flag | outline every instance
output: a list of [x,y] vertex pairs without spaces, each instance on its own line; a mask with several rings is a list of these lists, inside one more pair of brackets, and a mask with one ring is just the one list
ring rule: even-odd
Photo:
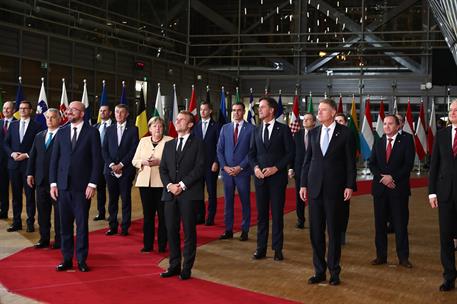
[[3,105],[3,96],[1,91],[0,93],[0,119],[3,119],[3,113],[2,115]]
[[436,118],[435,111],[434,100],[432,100],[432,104],[430,116],[429,126],[427,134],[428,140],[427,139],[428,147],[428,151],[431,156],[433,150],[434,138],[435,138],[437,129],[436,124]]
[[360,144],[362,156],[364,160],[366,160],[370,157],[372,148],[374,141],[373,131],[372,128],[372,118],[370,108],[370,101],[369,97],[368,97],[365,104],[365,113],[360,134]]
[[352,103],[350,115],[348,117],[348,128],[352,130],[353,134],[354,134],[356,147],[355,148],[356,152],[356,156],[357,158],[360,154],[360,140],[358,124],[358,120],[356,108],[354,94],[352,98]]
[[209,103],[210,103],[210,90],[208,85],[207,84],[206,91],[206,102]]
[[158,83],[158,88],[156,97],[154,113],[153,112],[153,117],[159,116],[160,117],[163,119],[164,119],[164,111],[163,107],[162,98],[160,90],[160,83]]
[[89,123],[90,124],[91,124],[90,119],[91,113],[89,107],[89,103],[87,89],[86,79],[84,79],[83,82],[83,93],[81,101],[84,105],[85,106],[85,110],[84,121]]
[[254,108],[254,103],[253,90],[254,89],[250,88],[250,96],[248,113],[247,118],[248,123],[251,123],[252,125],[256,125],[255,115]]
[[192,87],[191,99],[190,99],[188,111],[192,113],[193,114],[195,119],[195,123],[199,122],[198,121],[197,100],[196,102],[195,89],[193,84]]
[[407,113],[406,111],[405,123],[403,127],[403,131],[410,134],[414,137],[414,134],[413,129],[414,131],[413,124],[413,120],[411,108],[410,101],[408,98]]
[[16,94],[15,108],[15,112],[13,115],[16,119],[20,119],[19,108],[20,103],[25,99],[23,92],[22,82],[22,78],[20,75],[18,78],[18,86]]
[[424,112],[423,101],[421,101],[420,107],[420,111],[416,127],[415,139],[416,149],[417,154],[420,160],[423,160],[427,152],[427,136],[425,126],[425,116]]
[[284,117],[284,113],[282,102],[281,90],[279,90],[278,107],[275,116],[276,121],[277,121],[284,124],[285,122]]
[[176,86],[177,85],[173,84],[173,91],[174,97],[173,102],[173,106],[170,112],[169,116],[168,135],[175,138],[178,136],[175,125],[178,113],[178,107],[176,90]]
[[143,87],[142,83],[141,87],[139,100],[137,113],[135,123],[135,125],[138,129],[138,133],[140,139],[141,138],[147,135],[148,135],[148,122],[146,109],[146,105]]
[[264,96],[269,96],[268,88],[265,88],[264,92]]
[[221,92],[220,106],[219,115],[219,123],[222,125],[228,122],[227,115],[226,104],[225,95],[225,91],[223,86],[222,85]]
[[[104,79],[102,82],[102,90],[99,101],[99,110],[102,106],[106,106],[108,104],[107,101],[106,87],[106,83]],[[98,114],[97,123],[101,123],[101,120],[100,113]]]
[[44,78],[41,78],[41,82],[42,82],[39,96],[38,100],[36,113],[35,120],[41,127],[42,130],[47,129],[45,114],[48,109],[47,99],[45,91],[44,82]]
[[395,95],[394,100],[393,110],[392,113],[393,115],[397,115],[398,114],[397,99]]
[[120,100],[120,104],[123,104],[128,105],[128,103],[126,93],[126,86],[125,81],[122,81],[122,90]]
[[63,125],[67,123],[68,121],[68,119],[66,115],[66,111],[69,106],[66,88],[65,84],[65,80],[66,79],[62,78],[62,91],[60,104],[59,109],[61,117],[61,123],[59,124]]
[[313,114],[314,114],[313,104],[312,99],[312,94],[310,91],[309,100],[308,98],[308,103],[307,112]]
[[300,121],[299,112],[299,107],[298,94],[296,90],[293,103],[291,120],[290,127],[292,134],[294,134],[300,130],[300,126],[299,121]]
[[236,87],[235,103],[237,103],[241,102],[239,91],[239,87]]
[[337,109],[337,113],[343,113],[343,106],[342,95],[340,94],[338,107]]
[[385,113],[383,99],[382,101],[381,99],[379,112],[376,125],[376,129],[375,136],[376,134],[377,138],[380,138],[384,135],[383,124]]

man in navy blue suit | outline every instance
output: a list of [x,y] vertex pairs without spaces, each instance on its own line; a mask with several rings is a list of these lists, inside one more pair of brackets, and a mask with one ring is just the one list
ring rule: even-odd
[[11,181],[13,196],[13,224],[7,229],[8,233],[22,229],[22,224],[21,215],[23,206],[22,193],[25,192],[27,217],[27,232],[34,232],[34,226],[36,207],[35,197],[33,189],[27,186],[27,176],[26,172],[29,155],[28,154],[32,146],[35,136],[41,129],[40,125],[31,119],[31,114],[32,110],[31,103],[27,101],[22,101],[19,106],[19,112],[21,119],[12,122],[9,128],[5,139],[4,148],[8,157],[8,168]]
[[213,110],[211,104],[205,101],[200,104],[200,111],[201,119],[193,129],[193,132],[197,138],[203,141],[206,154],[206,159],[204,181],[205,181],[208,194],[208,215],[205,222],[205,207],[204,200],[199,203],[197,218],[197,224],[205,223],[208,227],[214,225],[214,219],[217,207],[217,181],[219,170],[219,166],[216,149],[220,131],[220,125],[213,120],[211,116]]
[[3,147],[5,138],[7,134],[9,127],[12,121],[17,120],[13,117],[14,111],[14,104],[10,101],[6,101],[3,105],[3,111],[2,111],[4,118],[0,120],[0,177],[1,175],[0,184],[0,219],[8,219],[9,203],[9,185],[10,179],[7,165],[8,161],[8,157]]
[[52,198],[58,202],[60,210],[61,232],[61,249],[63,256],[63,262],[56,267],[56,271],[66,271],[73,267],[72,261],[74,253],[73,226],[76,221],[76,254],[78,262],[78,269],[82,272],[89,271],[86,261],[88,254],[88,218],[91,199],[95,193],[101,168],[101,148],[100,137],[97,130],[84,121],[85,105],[79,101],[73,101],[69,106],[67,116],[70,122],[62,127],[56,135],[50,165],[49,179],[51,188],[50,193]]
[[256,199],[258,215],[257,218],[257,250],[253,255],[253,259],[262,259],[266,257],[269,226],[269,210],[271,205],[272,223],[272,248],[275,252],[274,257],[275,262],[283,260],[283,238],[285,194],[288,181],[288,166],[292,162],[294,155],[294,145],[292,136],[289,127],[276,121],[275,116],[278,105],[275,99],[268,97],[262,97],[259,102],[259,117],[262,121],[261,125],[257,127],[251,137],[250,150],[248,155],[250,164],[254,171],[255,176],[254,180],[256,192]]
[[60,248],[60,220],[57,202],[50,197],[49,171],[51,155],[55,137],[58,131],[61,119],[59,109],[51,108],[45,112],[46,122],[48,129],[40,132],[36,136],[32,147],[29,154],[29,159],[27,169],[27,182],[30,188],[36,187],[36,193],[39,229],[40,235],[40,240],[35,244],[35,248],[47,248],[50,244],[50,239],[51,217],[52,207],[54,207],[54,221],[55,241],[52,247],[54,249]]
[[220,239],[229,239],[233,238],[234,204],[235,187],[237,188],[242,207],[242,217],[240,242],[248,240],[248,233],[250,225],[250,217],[251,213],[250,202],[250,179],[252,171],[249,165],[248,155],[251,135],[255,128],[252,124],[248,123],[243,119],[245,111],[245,105],[239,102],[232,105],[232,114],[233,122],[225,124],[221,130],[217,147],[217,153],[219,162],[222,169],[222,175],[224,187],[224,192],[225,202],[224,209],[225,233],[220,236]]
[[102,151],[105,164],[104,169],[104,173],[109,192],[109,203],[108,207],[109,213],[109,229],[105,235],[112,235],[117,234],[118,228],[118,203],[120,195],[122,202],[122,212],[121,235],[126,236],[131,223],[131,193],[132,183],[135,176],[135,169],[132,164],[132,160],[136,150],[139,141],[138,136],[138,127],[127,124],[127,119],[129,114],[127,105],[120,104],[115,107],[115,115],[116,123],[110,126],[106,131],[102,147]]

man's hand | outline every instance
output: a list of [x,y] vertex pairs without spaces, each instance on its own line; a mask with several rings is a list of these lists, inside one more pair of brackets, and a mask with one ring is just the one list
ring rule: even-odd
[[57,187],[51,187],[50,190],[50,195],[54,201],[57,201],[58,195],[58,191]]
[[232,167],[232,169],[233,175],[231,176],[236,176],[242,171],[240,166],[234,166],[236,167]]
[[381,174],[382,178],[380,179],[380,183],[385,184],[383,185],[387,186],[392,183],[394,183],[394,181],[391,175],[385,175]]
[[117,174],[121,174],[122,172],[122,168],[124,167],[120,164],[115,165],[111,166],[112,171]]
[[217,172],[219,168],[219,166],[217,162],[215,162],[212,164],[211,171],[213,172]]
[[345,188],[344,193],[344,201],[348,201],[350,200],[352,196],[353,190],[349,188]]
[[262,169],[261,171],[259,167],[255,167],[254,172],[255,176],[260,179],[265,179],[263,178],[265,177],[263,172]]
[[27,183],[30,188],[33,188],[35,183],[34,176],[27,176]]
[[288,178],[291,179],[295,176],[295,173],[293,169],[289,169],[288,172]]
[[307,200],[307,188],[305,187],[301,187],[299,192],[300,196],[301,199],[306,202]]
[[274,166],[272,167],[268,167],[263,169],[262,172],[264,176],[264,177],[268,177],[273,175],[277,173],[278,172],[278,168]]
[[179,183],[175,184],[171,184],[168,189],[174,196],[177,196],[181,194],[183,190],[179,184]]
[[224,166],[223,168],[224,172],[225,172],[231,176],[233,176],[233,168],[228,166]]
[[438,202],[437,197],[432,197],[434,198],[429,198],[429,201],[431,208],[437,208],[438,206]]
[[85,196],[87,200],[93,199],[91,198],[94,196],[95,192],[95,188],[93,188],[89,186],[86,187]]

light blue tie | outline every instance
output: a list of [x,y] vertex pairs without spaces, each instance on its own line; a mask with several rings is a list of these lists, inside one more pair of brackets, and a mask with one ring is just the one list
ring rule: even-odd
[[101,127],[100,131],[101,143],[103,144],[104,137],[106,132],[106,122],[104,122]]
[[20,143],[22,143],[25,133],[26,123],[26,121],[22,121],[21,125],[20,126]]
[[329,136],[330,128],[324,128],[325,133],[324,134],[324,138],[323,140],[321,149],[324,156],[325,156],[326,153],[329,145],[329,140],[330,142]]
[[51,142],[53,137],[53,133],[51,132],[49,132],[48,138],[45,144],[45,146],[46,150],[47,150]]
[[202,136],[203,134],[203,139],[205,138],[207,130],[207,123],[209,122],[205,121],[203,122],[204,126],[203,124],[203,130],[202,134],[203,132]]

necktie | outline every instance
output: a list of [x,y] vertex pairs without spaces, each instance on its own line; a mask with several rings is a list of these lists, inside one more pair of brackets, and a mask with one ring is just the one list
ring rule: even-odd
[[103,144],[104,137],[106,132],[106,122],[104,122],[101,127],[100,129],[100,133],[101,143]]
[[453,144],[452,148],[454,157],[456,157],[457,155],[457,128],[455,128],[455,132]]
[[20,142],[22,143],[25,133],[25,128],[26,122],[24,121],[23,120],[20,126]]
[[269,140],[269,134],[268,130],[269,124],[267,124],[269,123],[265,124],[264,128],[264,132],[263,137],[264,144],[268,144]]
[[330,128],[324,128],[324,138],[323,140],[321,149],[324,156],[325,156],[326,153],[328,148],[330,139],[329,136]]
[[73,135],[71,140],[72,150],[74,150],[76,146],[77,138],[77,129],[75,126],[73,129]]
[[393,140],[392,138],[388,138],[388,144],[386,150],[386,162],[390,162],[389,161],[391,155],[392,149],[392,140]]
[[205,138],[207,130],[207,123],[209,122],[205,121],[203,123],[203,129],[202,131],[203,135],[203,139]]
[[238,129],[239,125],[237,122],[234,132],[234,143],[236,146],[238,139]]
[[120,125],[118,128],[118,145],[119,147],[122,139],[123,131],[123,126]]
[[183,141],[183,137],[180,137],[179,139],[179,143],[177,148],[177,152],[180,153],[182,152]]
[[9,121],[5,119],[4,121],[3,128],[4,135],[6,135],[7,131],[8,131],[8,127]]
[[48,135],[47,141],[45,143],[45,147],[47,150],[51,142],[53,137],[53,133],[51,132],[49,132]]
[[304,138],[305,151],[306,150],[308,149],[308,142],[307,133],[305,130],[304,135],[305,133]]

